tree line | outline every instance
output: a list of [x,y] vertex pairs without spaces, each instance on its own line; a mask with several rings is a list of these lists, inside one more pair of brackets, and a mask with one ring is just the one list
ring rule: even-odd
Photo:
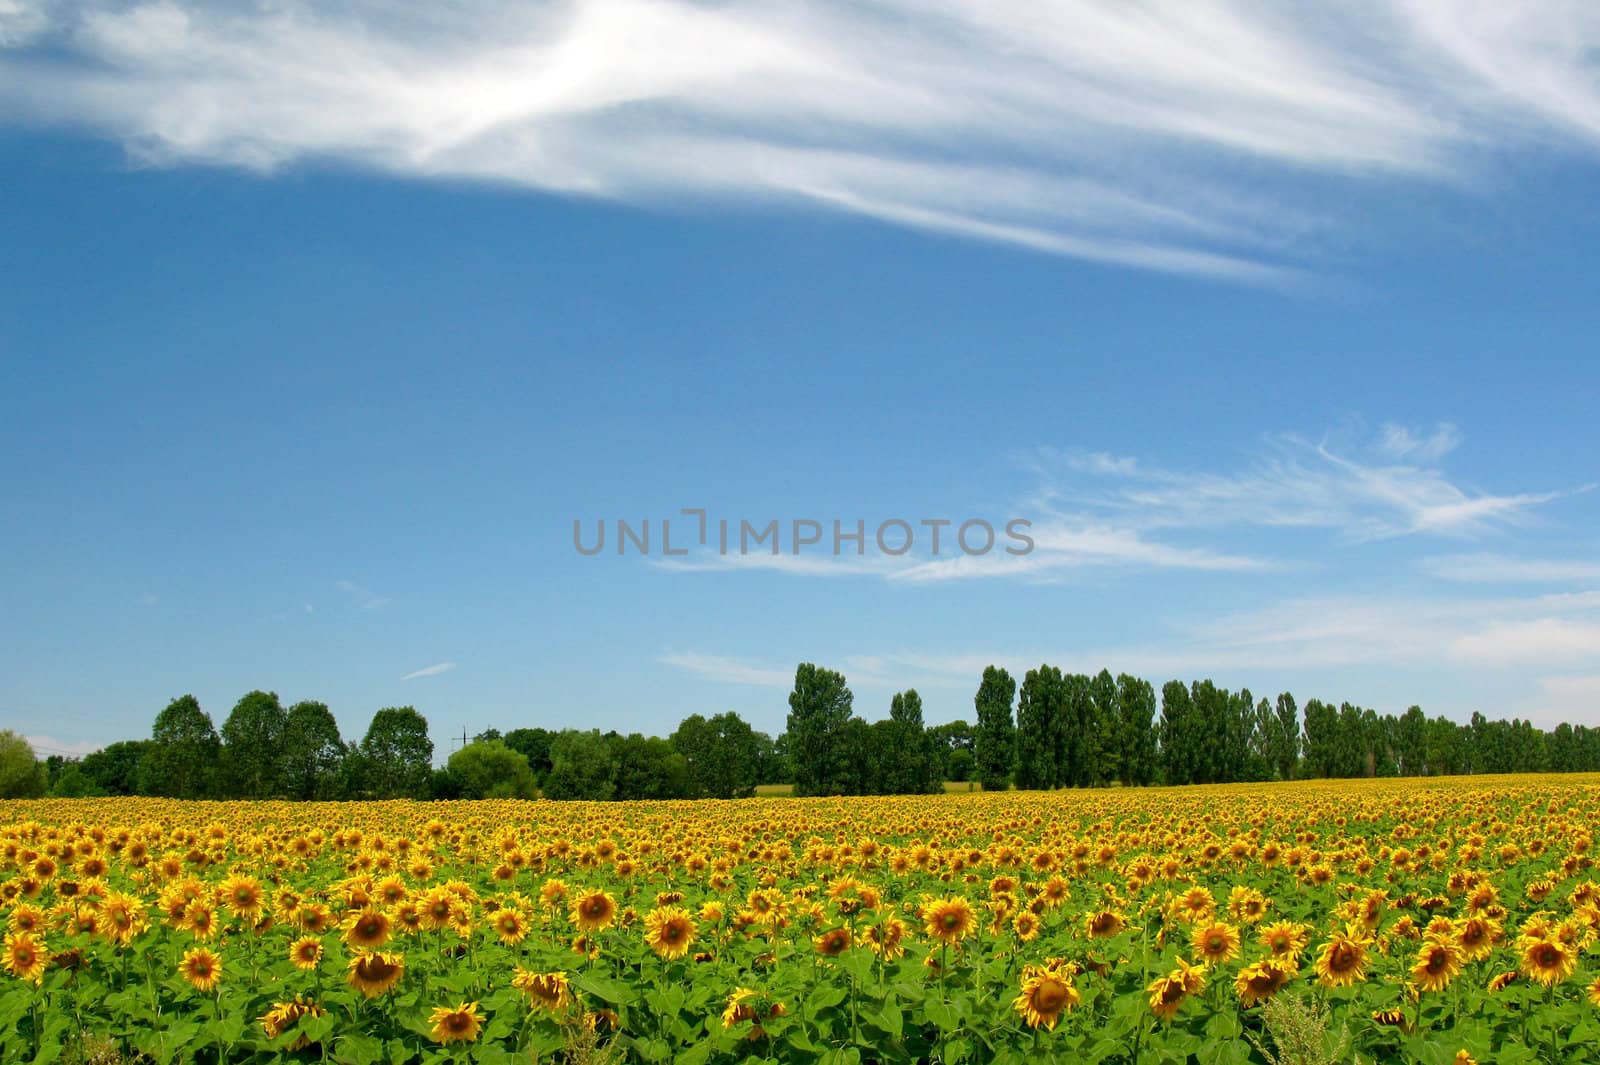
[[854,697],[843,674],[805,662],[797,668],[785,731],[774,737],[754,729],[735,712],[689,716],[667,737],[536,727],[483,730],[436,768],[427,720],[412,706],[380,709],[359,741],[345,741],[327,704],[308,700],[285,707],[274,692],[252,691],[239,700],[219,729],[191,694],[173,700],[156,716],[149,739],[117,742],[78,759],[53,756],[39,763],[21,737],[0,732],[0,797],[146,795],[190,799],[273,799],[307,800],[507,798],[646,800],[749,797],[759,784],[792,784],[796,795],[916,794],[942,791],[945,781],[977,781],[985,790],[1246,782],[1306,778],[1446,775],[1471,773],[1600,771],[1600,729],[1562,724],[1547,732],[1524,720],[1491,720],[1476,712],[1466,725],[1412,707],[1400,716],[1311,698],[1301,709],[1291,693],[1258,699],[1247,689],[1232,691],[1205,680],[1154,685],[1129,674],[1071,674],[1049,664],[1025,672],[1020,687],[1005,668],[985,668],[974,698],[975,719],[928,727],[915,689],[893,694],[885,718],[870,723],[854,713]]

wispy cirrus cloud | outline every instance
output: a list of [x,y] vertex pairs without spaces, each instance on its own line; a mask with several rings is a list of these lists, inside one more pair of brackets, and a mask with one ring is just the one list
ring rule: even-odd
[[1492,553],[1464,553],[1430,558],[1422,562],[1424,570],[1439,578],[1456,582],[1480,583],[1600,583],[1600,561],[1570,558],[1525,558]]
[[[1019,457],[1022,467],[1036,479],[1036,487],[1017,501],[1010,511],[1032,523],[1022,531],[1033,545],[1023,553],[1020,541],[997,535],[993,549],[980,555],[956,550],[947,528],[941,553],[932,553],[930,531],[915,521],[915,547],[904,554],[832,552],[828,538],[803,550],[794,547],[786,527],[779,523],[778,551],[695,551],[682,558],[652,558],[654,567],[673,572],[774,572],[799,577],[862,577],[909,584],[1004,578],[1035,583],[1071,581],[1092,573],[1169,571],[1263,576],[1311,568],[1330,541],[1346,546],[1401,538],[1471,540],[1532,524],[1540,507],[1595,487],[1588,484],[1547,491],[1491,492],[1467,486],[1446,472],[1441,463],[1463,440],[1460,430],[1448,422],[1426,430],[1387,424],[1372,432],[1357,423],[1313,441],[1290,433],[1264,436],[1258,451],[1232,470],[1181,470],[1104,452],[1040,448]],[[1270,553],[1250,537],[1265,530],[1297,536],[1300,542],[1278,543]],[[1440,576],[1470,569],[1457,557],[1426,564]],[[1581,568],[1551,566],[1550,578],[1582,573]]]
[[1294,178],[1314,177],[1366,188],[1391,180],[1461,183],[1509,146],[1593,149],[1600,141],[1600,104],[1590,55],[1600,40],[1600,14],[1581,0],[1518,4],[1367,0],[1314,12],[1229,0],[1074,0],[1046,5],[1020,0],[784,4],[682,0],[570,0],[540,5],[474,0],[433,8],[376,1],[333,9],[301,0],[239,7],[184,0],[0,0],[0,111],[20,121],[87,127],[124,141],[139,158],[156,164],[209,163],[265,170],[325,159],[412,178],[470,180],[620,200],[690,199],[806,203],[917,228],[1139,268],[1258,283],[1287,283],[1317,254],[1319,234],[1348,228]]
[[405,681],[438,675],[457,669],[457,663],[452,661],[444,661],[416,670],[401,677],[400,680]]
[[1224,472],[1160,468],[1132,458],[1099,453],[1041,449],[1026,460],[1042,480],[1036,504],[1044,510],[1067,510],[1112,516],[1126,526],[1145,530],[1241,527],[1329,529],[1349,541],[1388,539],[1421,534],[1467,538],[1525,522],[1539,506],[1595,488],[1592,483],[1554,490],[1496,493],[1465,486],[1447,474],[1437,461],[1459,446],[1461,433],[1448,423],[1423,434],[1397,425],[1384,425],[1374,437],[1358,427],[1313,441],[1289,432],[1265,436],[1261,451],[1236,470]]
[[377,595],[368,589],[347,579],[341,579],[334,584],[338,590],[346,594],[361,610],[378,610],[388,606],[391,602],[390,597]]
[[707,680],[723,683],[771,688],[787,688],[793,685],[795,668],[756,663],[734,656],[694,652],[669,652],[659,655],[656,661]]

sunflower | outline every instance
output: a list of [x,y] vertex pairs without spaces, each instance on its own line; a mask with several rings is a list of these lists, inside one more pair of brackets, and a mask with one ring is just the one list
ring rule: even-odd
[[489,921],[501,943],[507,946],[514,946],[524,940],[527,934],[527,927],[520,913],[515,908],[503,907],[490,914]]
[[1122,914],[1113,909],[1106,909],[1084,915],[1084,925],[1087,936],[1092,939],[1113,938],[1125,928],[1127,923]]
[[1038,915],[1028,909],[1018,913],[1012,920],[1012,927],[1019,940],[1024,943],[1031,942],[1038,937],[1041,927],[1041,921]]
[[453,925],[458,907],[458,899],[453,893],[441,887],[436,887],[429,890],[424,896],[420,905],[421,926],[428,931],[437,931]]
[[1364,979],[1371,941],[1358,933],[1356,928],[1348,926],[1346,931],[1334,933],[1324,946],[1315,963],[1315,968],[1320,982],[1326,986],[1348,986]]
[[787,1012],[783,1004],[773,1000],[764,993],[750,988],[736,987],[730,995],[721,1017],[723,1027],[728,1030],[741,1023],[751,1022],[752,1028],[745,1038],[752,1040],[761,1038],[765,1033],[761,1026],[762,1021],[782,1016]]
[[327,906],[320,902],[310,902],[302,905],[296,912],[295,921],[301,930],[313,934],[320,934],[329,930],[335,924],[333,915]]
[[1244,1006],[1248,1007],[1271,998],[1293,977],[1294,971],[1291,966],[1275,959],[1265,959],[1244,967],[1235,979],[1235,991]]
[[129,946],[132,939],[148,927],[148,918],[142,901],[133,896],[115,892],[110,894],[100,908],[101,922],[98,929],[111,942],[121,947]]
[[392,934],[392,925],[389,917],[381,910],[370,906],[361,910],[347,918],[344,941],[348,946],[361,950],[376,950],[388,942]]
[[970,903],[962,896],[952,896],[941,900],[932,900],[922,908],[921,915],[924,921],[927,935],[945,945],[952,945],[971,934],[977,923],[976,916]]
[[884,961],[892,961],[904,956],[905,950],[902,942],[907,931],[907,925],[897,917],[888,917],[887,919],[869,926],[865,929],[864,935],[868,948]]
[[1279,960],[1296,959],[1304,952],[1309,942],[1309,929],[1304,925],[1296,922],[1280,921],[1262,927],[1257,937],[1258,942],[1267,948],[1274,958]]
[[402,978],[404,971],[404,960],[403,955],[377,952],[369,952],[353,955],[348,963],[347,981],[351,986],[361,991],[366,998],[372,998],[391,990]]
[[22,931],[7,934],[4,941],[3,962],[5,969],[17,978],[39,983],[46,969],[47,953],[43,943],[36,939],[31,932]]
[[178,967],[180,973],[197,991],[210,992],[218,986],[223,971],[222,960],[218,955],[206,948],[201,947],[187,950],[181,960]]
[[1528,978],[1547,987],[1563,982],[1574,973],[1577,962],[1577,951],[1557,938],[1530,938],[1523,939],[1519,968]]
[[572,1001],[569,983],[565,974],[560,972],[536,973],[517,967],[514,973],[512,985],[527,994],[533,1007],[551,1012],[563,1012]]
[[696,926],[688,912],[680,906],[666,905],[652,910],[645,918],[646,942],[661,958],[672,960],[685,956],[696,939]]
[[1445,990],[1461,972],[1463,959],[1457,947],[1450,941],[1439,939],[1430,939],[1424,943],[1410,972],[1420,990],[1434,992]]
[[196,940],[203,941],[211,939],[218,931],[218,925],[213,908],[202,900],[196,899],[186,903],[179,927],[191,933]]
[[477,1040],[483,1018],[477,1011],[477,1002],[463,1002],[455,1008],[437,1007],[431,1012],[430,1021],[432,1025],[430,1036],[437,1043],[445,1045],[460,1042],[472,1042]]
[[1485,987],[1491,993],[1498,993],[1516,981],[1520,974],[1515,970],[1508,970],[1500,973],[1491,978]]
[[1590,1003],[1596,1007],[1600,1007],[1600,977],[1597,977],[1589,986],[1587,990],[1587,998]]
[[1204,988],[1206,979],[1203,966],[1192,966],[1180,957],[1175,968],[1166,976],[1158,978],[1148,986],[1149,995],[1148,1004],[1151,1011],[1160,1020],[1171,1021],[1187,997],[1196,994]]
[[1503,928],[1498,921],[1478,915],[1474,915],[1461,921],[1456,931],[1456,942],[1465,961],[1476,961],[1488,956],[1492,952],[1493,946],[1503,935]]
[[12,931],[23,932],[33,932],[42,930],[45,920],[45,916],[43,912],[31,904],[24,903],[16,906],[11,912],[8,919],[9,926]]
[[1062,1014],[1075,1008],[1081,1001],[1081,996],[1067,974],[1056,968],[1042,968],[1029,966],[1024,971],[1019,994],[1013,1001],[1012,1006],[1029,1028],[1042,1028],[1053,1031]]
[[815,938],[814,943],[815,949],[818,954],[827,957],[837,957],[850,947],[852,942],[851,930],[847,927],[836,927],[825,932]]
[[290,961],[299,969],[307,971],[315,970],[323,954],[323,946],[321,940],[314,936],[304,936],[294,941],[290,946],[288,954]]
[[[324,1008],[297,996],[293,1002],[275,1002],[270,1010],[259,1019],[265,1033],[269,1039],[276,1039],[293,1028],[303,1016],[323,1016],[327,1012]],[[300,1035],[283,1049],[293,1053],[310,1045],[312,1041],[305,1035]]]
[[1229,914],[1235,921],[1252,924],[1260,921],[1265,915],[1269,902],[1261,892],[1245,885],[1237,885],[1230,892],[1227,906]]
[[1240,933],[1236,927],[1222,922],[1213,922],[1196,926],[1190,939],[1196,958],[1206,964],[1215,964],[1231,960],[1238,955],[1240,947]]
[[263,902],[263,893],[259,882],[253,877],[236,873],[223,882],[220,892],[221,901],[236,918],[255,924],[260,918]]
[[616,918],[617,908],[615,900],[610,894],[603,891],[594,891],[577,898],[571,909],[571,919],[578,928],[585,932],[597,932],[608,928]]

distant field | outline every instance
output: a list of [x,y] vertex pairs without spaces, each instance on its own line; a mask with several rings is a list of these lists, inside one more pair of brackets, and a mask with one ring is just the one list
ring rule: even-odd
[[[1264,1065],[1248,1035],[1271,1047],[1316,1011],[1350,1043],[1337,1062],[1595,1063],[1600,1060],[1600,897],[1591,850],[1600,815],[1600,776],[1454,778],[736,802],[195,803],[152,799],[0,801],[0,906],[8,928],[0,984],[0,1062],[501,1065],[587,1061],[725,1065],[759,1062],[1016,1065],[1048,1060],[1134,1065]],[[76,1043],[84,1032],[148,1056],[110,1058]]]
[[[768,784],[756,786],[756,795],[760,797],[791,797],[793,792],[793,786],[788,784]],[[945,781],[943,787],[946,793],[982,792],[981,786],[975,782],[967,782]]]

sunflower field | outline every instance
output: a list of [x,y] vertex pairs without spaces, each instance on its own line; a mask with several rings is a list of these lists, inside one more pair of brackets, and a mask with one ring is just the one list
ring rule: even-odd
[[440,1062],[621,1061],[699,1065],[724,1062],[1263,1062],[1282,1048],[1264,1016],[1276,1000],[1298,1000],[1329,1021],[1326,1045],[1337,1061],[1600,1062],[1600,884],[1593,878],[1592,833],[1600,817],[1600,777],[1530,776],[875,798],[616,804],[497,801],[453,803],[207,803],[127,798],[0,803],[0,909],[4,925],[0,1061],[84,1060],[87,1036],[125,1062]]

